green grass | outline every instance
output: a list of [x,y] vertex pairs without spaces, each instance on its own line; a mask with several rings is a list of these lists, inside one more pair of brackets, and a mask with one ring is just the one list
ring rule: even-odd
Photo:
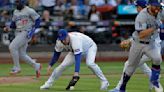
[[[24,83],[20,83],[4,84],[0,84],[0,92],[67,92],[69,91],[65,91],[65,88],[72,77],[73,72],[74,70],[74,66],[68,68],[64,71],[62,76],[55,82],[51,89],[47,90],[40,90],[39,87],[47,80],[49,76],[43,76],[35,82],[29,83],[25,81]],[[81,66],[80,79],[75,88],[76,89],[71,92],[108,92],[106,91],[100,91],[99,89],[100,85],[100,81],[93,74],[86,66],[83,62]],[[99,63],[98,63],[110,83],[110,85],[109,89],[111,89],[115,87],[117,83],[120,78],[122,71],[122,67],[123,69],[124,62],[103,62]],[[127,86],[127,91],[130,92],[148,92],[148,77],[142,73],[138,68],[136,72],[129,82]],[[34,76],[35,72],[32,67],[31,67],[27,64],[21,64],[22,70],[22,72],[18,75],[21,76]],[[8,74],[12,66],[11,64],[1,64],[0,67],[1,72],[0,73],[0,77],[10,76]],[[42,75],[46,75],[46,72],[47,64],[43,64],[42,73]],[[164,80],[163,75],[164,77],[164,71],[162,71],[162,75],[161,80],[162,85],[164,86]],[[162,68],[164,68],[164,64],[162,64]],[[58,64],[57,64],[53,67],[55,68]]]

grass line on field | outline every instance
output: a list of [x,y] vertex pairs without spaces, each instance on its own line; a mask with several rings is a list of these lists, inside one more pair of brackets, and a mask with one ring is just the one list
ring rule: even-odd
[[[20,75],[15,75],[1,76],[2,77],[22,77],[27,76],[31,77],[32,76],[36,76],[34,75],[24,75],[18,74]],[[80,74],[80,76],[86,77],[91,76],[89,77],[94,77],[96,75],[94,74]],[[122,74],[118,73],[114,73],[106,74],[106,72],[104,75],[109,76],[113,75],[111,76],[118,76]],[[136,73],[133,75],[145,76],[145,74],[141,73]],[[63,74],[60,76],[66,76],[64,77],[70,76],[74,76],[71,74]],[[41,76],[45,76],[46,77],[51,76],[46,74],[41,74]],[[164,73],[162,73],[161,76],[164,76]]]

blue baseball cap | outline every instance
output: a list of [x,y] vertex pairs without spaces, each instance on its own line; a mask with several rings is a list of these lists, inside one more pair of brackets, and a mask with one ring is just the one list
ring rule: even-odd
[[147,1],[145,0],[137,0],[133,2],[135,3],[134,4],[137,6],[146,7],[147,5]]
[[66,29],[60,29],[58,32],[58,39],[61,40],[65,40],[68,35],[68,33]]
[[148,4],[155,6],[161,6],[161,0],[149,0]]

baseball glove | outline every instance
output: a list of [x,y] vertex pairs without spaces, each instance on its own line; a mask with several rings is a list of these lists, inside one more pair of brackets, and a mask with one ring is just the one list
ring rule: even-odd
[[131,45],[131,41],[129,40],[124,40],[120,43],[120,47],[124,49],[129,49]]
[[76,86],[75,85],[80,78],[79,76],[73,76],[71,82],[70,80],[68,87],[67,85],[66,90],[70,90],[71,85],[72,86]]

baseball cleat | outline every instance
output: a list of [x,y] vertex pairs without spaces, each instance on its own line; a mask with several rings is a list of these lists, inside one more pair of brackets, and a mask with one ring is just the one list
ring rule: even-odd
[[11,70],[10,75],[15,75],[21,72],[21,70],[13,70],[15,69]]
[[42,65],[40,64],[39,63],[36,67],[36,78],[39,78],[41,74],[40,72],[41,72]]
[[67,89],[65,90],[74,90],[75,89],[74,86],[71,86]]
[[163,88],[161,84],[159,82],[158,86],[153,85],[155,86],[153,86],[155,90],[155,92],[163,92]]
[[114,88],[114,89],[107,91],[110,92],[125,92],[127,91],[116,89],[118,88]]
[[44,85],[40,86],[40,90],[49,89],[52,85],[53,84],[45,83]]
[[101,84],[100,90],[107,90],[108,86],[109,86],[109,82],[107,81],[102,81]]

